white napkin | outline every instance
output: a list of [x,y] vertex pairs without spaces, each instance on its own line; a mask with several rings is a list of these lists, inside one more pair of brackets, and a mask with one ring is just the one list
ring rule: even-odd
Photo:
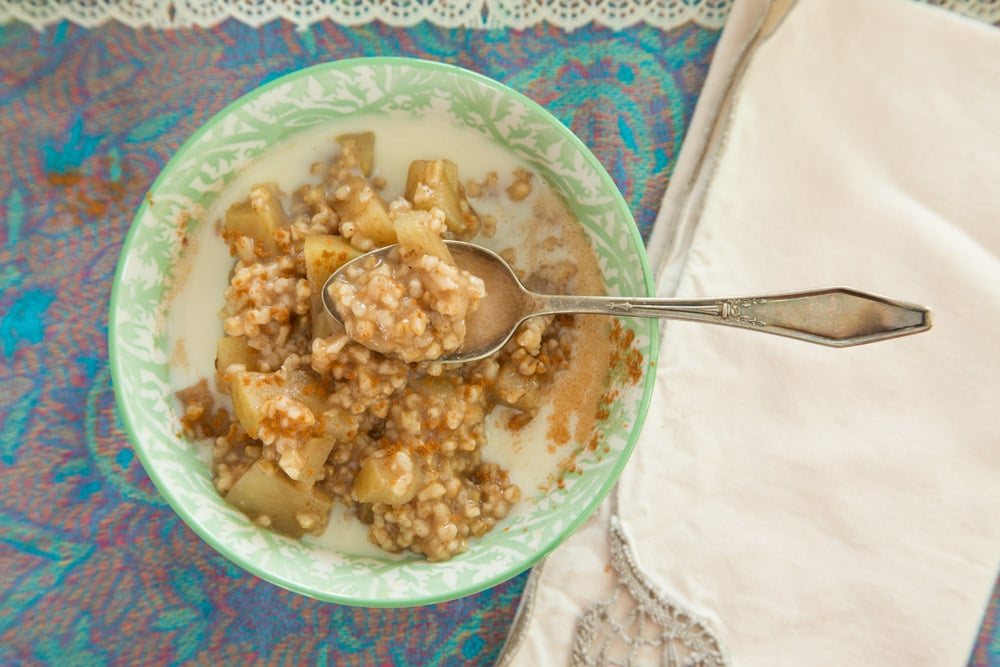
[[[666,323],[654,401],[640,441],[610,504],[544,562],[502,662],[526,665],[625,664],[621,645],[602,640],[624,630],[602,624],[602,600],[627,608],[627,596],[612,597],[622,575],[610,566],[609,525],[627,538],[624,562],[646,576],[630,593],[644,598],[647,643],[645,657],[686,623],[718,650],[699,657],[740,666],[961,666],[967,661],[1000,564],[1000,365],[1000,127],[1000,31],[909,0],[799,0],[755,52],[735,89],[718,146],[709,132],[732,71],[739,73],[740,52],[773,5],[765,0],[737,0],[666,201],[650,254],[660,261],[660,292],[683,296],[740,295],[842,284],[928,305],[935,311],[931,332],[856,348],[834,349],[740,330],[681,322]],[[648,664],[633,645],[633,664]],[[665,645],[692,645],[692,636]],[[673,614],[690,613],[693,624]]]

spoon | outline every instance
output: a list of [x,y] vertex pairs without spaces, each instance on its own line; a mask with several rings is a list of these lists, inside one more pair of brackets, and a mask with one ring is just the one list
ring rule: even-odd
[[[486,288],[486,295],[466,322],[466,336],[460,348],[439,360],[449,362],[467,362],[487,357],[502,348],[526,319],[545,314],[599,314],[623,317],[645,317],[685,320],[725,325],[779,335],[833,347],[848,347],[922,332],[931,328],[931,312],[927,308],[843,287],[836,287],[806,291],[741,297],[689,299],[603,296],[550,295],[531,292],[523,286],[507,262],[494,252],[475,244],[450,240],[445,242],[458,267],[482,279]],[[393,246],[386,246],[357,257],[338,268],[324,284],[322,299],[326,311],[339,323],[343,323],[327,287],[349,266],[370,256],[384,257]]]

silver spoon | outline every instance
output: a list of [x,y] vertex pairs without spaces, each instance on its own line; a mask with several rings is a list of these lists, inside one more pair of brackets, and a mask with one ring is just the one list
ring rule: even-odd
[[[446,241],[456,265],[485,281],[486,293],[478,308],[468,319],[465,341],[458,350],[440,359],[449,362],[467,362],[487,357],[502,348],[523,321],[538,315],[564,313],[676,319],[719,324],[779,335],[833,347],[848,347],[922,332],[931,328],[931,312],[927,308],[843,287],[837,287],[798,292],[740,297],[691,299],[537,294],[524,287],[505,260],[486,248],[468,242]],[[322,298],[325,309],[337,322],[343,323],[328,290],[329,285],[350,265],[371,256],[384,256],[393,246],[387,246],[362,255],[339,267],[324,284]]]

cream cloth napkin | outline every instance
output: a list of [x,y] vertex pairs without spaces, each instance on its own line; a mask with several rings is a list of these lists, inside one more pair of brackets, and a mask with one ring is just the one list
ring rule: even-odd
[[[1000,562],[1000,345],[1000,31],[909,0],[799,0],[782,16],[782,5],[760,0],[736,0],[650,246],[664,296],[742,295],[842,284],[928,305],[935,311],[931,332],[857,348],[835,349],[734,329],[682,322],[665,323],[653,408],[614,499],[537,569],[521,617],[501,662],[519,665],[624,664],[629,652],[614,637],[632,632],[648,639],[631,645],[631,664],[722,663],[741,666],[966,665]],[[747,60],[743,49],[757,37],[762,38]],[[721,107],[722,133],[711,132]],[[740,74],[729,99],[728,80]]]

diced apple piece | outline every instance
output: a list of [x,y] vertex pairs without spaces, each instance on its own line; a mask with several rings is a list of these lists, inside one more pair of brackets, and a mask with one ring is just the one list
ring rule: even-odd
[[420,488],[422,477],[421,471],[410,455],[403,451],[376,453],[364,462],[354,480],[354,493],[360,503],[382,503],[395,506],[404,504],[412,499]]
[[307,280],[311,290],[311,322],[313,338],[323,338],[332,333],[333,323],[330,317],[325,314],[322,303],[322,289],[330,275],[345,262],[360,255],[361,251],[353,247],[343,237],[331,235],[310,235],[305,238],[303,254],[305,260]]
[[259,359],[259,352],[249,346],[247,338],[243,336],[225,336],[217,340],[217,351],[215,363],[219,386],[224,393],[228,393],[228,382],[226,378],[230,367],[235,366],[241,366],[241,370],[256,370]]
[[416,160],[410,163],[404,195],[416,209],[427,210],[436,207],[444,211],[447,228],[459,237],[468,237],[479,229],[481,221],[465,197],[464,188],[459,180],[457,165],[449,160],[438,160]]
[[390,245],[396,242],[396,234],[389,216],[388,207],[368,181],[360,176],[347,176],[334,187],[332,207],[342,222],[352,222],[364,236],[368,237],[378,246]]
[[513,364],[503,364],[500,369],[491,390],[492,397],[499,403],[522,411],[528,414],[534,414],[538,409],[541,403],[543,386],[535,376],[526,376],[521,374]]
[[321,491],[310,484],[291,480],[279,470],[273,461],[260,460],[253,464],[234,484],[226,496],[227,501],[243,512],[252,520],[294,538],[300,537],[306,533],[319,534],[325,526],[332,507],[332,499]]
[[346,159],[355,161],[362,172],[367,177],[371,176],[374,165],[374,143],[375,137],[374,132],[366,131],[364,132],[344,134],[338,136],[334,139],[343,148],[343,154]]
[[265,405],[268,400],[282,393],[280,385],[276,380],[277,373],[262,373],[247,371],[233,373],[228,379],[229,392],[232,398],[235,416],[248,434],[255,439],[258,435],[265,415]]
[[447,264],[454,265],[454,261],[448,248],[440,236],[432,231],[430,227],[431,217],[427,211],[419,210],[400,213],[395,220],[396,233],[400,244],[406,246],[416,247],[424,254],[436,256]]
[[347,240],[342,237],[333,235],[310,235],[304,239],[304,257],[306,265],[307,277],[311,287],[318,291],[329,276],[344,263],[360,255],[361,251],[351,246]]
[[301,461],[299,468],[298,481],[310,484],[314,483],[324,476],[324,468],[327,458],[335,443],[332,438],[324,437],[308,438],[300,448]]
[[266,419],[268,402],[280,396],[286,396],[301,402],[317,416],[326,411],[325,392],[321,382],[315,374],[305,370],[296,370],[291,372],[279,371],[264,373],[247,371],[232,373],[228,383],[236,418],[251,437],[257,438],[263,421]]
[[287,226],[288,218],[280,199],[280,194],[276,185],[269,183],[253,187],[248,201],[235,203],[226,211],[223,227],[223,238],[230,242],[241,236],[253,237],[261,255],[273,255],[277,249],[276,233],[279,228]]

